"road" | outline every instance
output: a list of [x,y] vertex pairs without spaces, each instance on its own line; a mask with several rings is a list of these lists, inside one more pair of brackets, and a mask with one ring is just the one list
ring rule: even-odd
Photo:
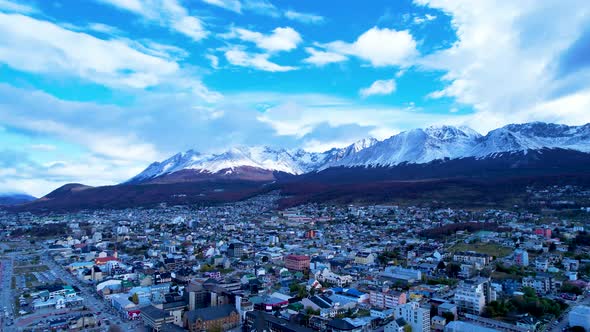
[[586,292],[583,299],[576,301],[566,309],[557,324],[553,325],[547,330],[549,331],[556,332],[560,332],[567,328],[569,324],[569,317],[568,315],[571,310],[572,309],[576,306],[581,305],[589,305],[590,303],[590,296]]
[[85,283],[74,277],[60,265],[55,263],[47,254],[44,261],[48,267],[62,277],[62,280],[68,284],[77,286],[81,291],[81,295],[84,299],[84,305],[91,311],[95,313],[101,312],[97,316],[103,322],[107,321],[112,325],[118,325],[125,331],[143,331],[143,327],[139,321],[130,321],[124,320],[115,312],[113,308],[102,299],[95,290],[94,286]]
[[14,253],[10,253],[7,258],[1,261],[0,272],[0,283],[1,287],[0,292],[0,307],[2,312],[0,314],[2,321],[0,326],[2,331],[11,332],[9,331],[14,331],[14,326],[12,326],[11,322],[14,316],[14,299],[12,287],[12,283],[14,260]]

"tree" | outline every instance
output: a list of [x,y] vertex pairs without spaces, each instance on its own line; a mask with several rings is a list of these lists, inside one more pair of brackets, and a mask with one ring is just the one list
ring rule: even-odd
[[442,312],[442,317],[444,317],[447,323],[448,322],[454,321],[455,317],[453,313],[448,311],[443,313]]
[[439,270],[444,270],[446,266],[444,262],[444,261],[441,260],[437,265],[436,269]]
[[578,295],[579,295],[583,294],[583,290],[579,287],[573,284],[569,283],[564,283],[560,289],[561,292],[568,293],[572,293]]
[[404,329],[404,332],[412,332],[412,328],[411,325],[407,324],[406,324],[403,329]]
[[455,263],[451,263],[446,266],[446,271],[448,276],[452,278],[456,278],[461,270],[461,266],[459,264]]
[[139,297],[137,293],[134,293],[131,298],[131,301],[136,304],[139,304]]

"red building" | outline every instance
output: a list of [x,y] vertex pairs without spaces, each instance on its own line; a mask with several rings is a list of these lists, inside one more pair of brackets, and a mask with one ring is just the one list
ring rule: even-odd
[[305,271],[309,270],[310,266],[310,257],[305,255],[289,255],[284,258],[285,267],[290,270],[301,271]]
[[539,235],[544,237],[548,239],[550,239],[552,235],[552,233],[551,229],[547,228],[538,228],[533,232],[537,235]]

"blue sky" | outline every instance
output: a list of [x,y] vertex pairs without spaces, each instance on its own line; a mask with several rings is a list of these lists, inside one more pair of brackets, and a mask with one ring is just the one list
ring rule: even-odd
[[0,192],[17,191],[42,195],[69,181],[97,185],[118,183],[133,176],[152,162],[190,148],[205,152],[219,151],[235,145],[269,145],[318,151],[334,147],[340,147],[369,136],[383,139],[406,129],[442,124],[467,125],[483,133],[511,122],[546,121],[576,125],[590,122],[590,3],[581,0],[543,1],[398,0],[394,1],[159,0],[0,0]]

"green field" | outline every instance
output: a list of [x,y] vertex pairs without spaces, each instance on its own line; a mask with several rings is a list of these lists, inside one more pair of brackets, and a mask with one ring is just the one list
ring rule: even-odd
[[480,253],[488,254],[495,257],[504,257],[510,254],[514,249],[502,246],[497,244],[491,243],[473,243],[475,244],[458,243],[449,249],[452,253],[459,251],[472,251]]

